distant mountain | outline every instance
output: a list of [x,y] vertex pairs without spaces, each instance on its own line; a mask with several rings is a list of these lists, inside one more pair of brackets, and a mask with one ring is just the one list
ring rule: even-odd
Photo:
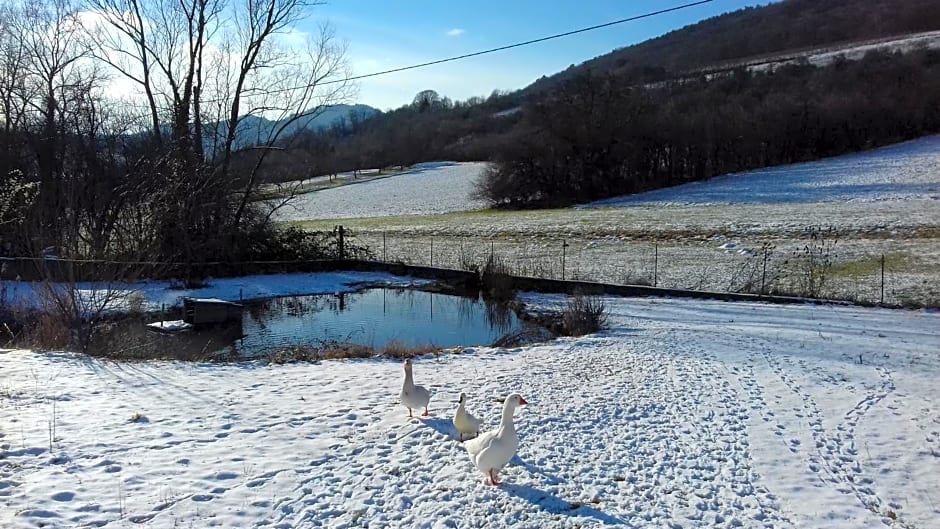
[[[362,121],[382,112],[368,105],[359,104],[351,105],[342,104],[326,107],[314,115],[301,118],[287,125],[278,138],[285,139],[302,130],[315,130],[327,128],[338,125],[344,128],[349,126],[350,122],[355,120]],[[286,120],[273,121],[260,116],[247,116],[240,122],[234,146],[235,150],[262,143],[266,143],[271,134],[277,130]],[[207,132],[205,142],[207,151],[211,150],[213,144],[219,144],[224,140],[228,129],[226,123],[205,126]],[[213,138],[213,129],[215,133]]]

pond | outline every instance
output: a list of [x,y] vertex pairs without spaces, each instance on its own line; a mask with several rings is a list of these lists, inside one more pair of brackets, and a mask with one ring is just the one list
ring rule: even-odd
[[[381,349],[391,344],[406,348],[472,346],[487,346],[504,337],[519,334],[524,327],[515,313],[503,304],[488,302],[481,297],[468,297],[403,288],[373,288],[351,293],[290,296],[247,302],[240,321],[232,325],[173,333],[161,333],[145,330],[139,321],[118,324],[99,347],[114,351],[117,344],[125,344],[118,349],[120,356],[140,357],[203,358],[218,356],[257,357],[290,347],[352,344]],[[134,343],[134,351],[123,348]],[[170,315],[167,319],[175,319],[179,315]]]

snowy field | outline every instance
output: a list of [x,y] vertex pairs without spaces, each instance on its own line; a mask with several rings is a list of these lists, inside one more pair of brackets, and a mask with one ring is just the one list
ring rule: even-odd
[[928,200],[940,201],[940,136],[931,136],[919,140],[817,161],[769,168],[725,175],[701,182],[692,183],[630,196],[595,202],[590,207],[640,205],[676,205],[815,204],[835,202],[858,202]]
[[423,215],[456,211],[466,211],[485,208],[485,203],[471,198],[477,177],[487,166],[481,162],[460,163],[456,162],[434,162],[418,164],[407,171],[389,177],[302,194],[278,213],[278,220],[338,219],[403,215]]
[[[393,361],[338,361],[277,366],[254,363],[220,365],[165,362],[115,363],[66,354],[0,350],[0,527],[577,527],[614,525],[628,527],[933,528],[940,519],[940,356],[940,316],[937,312],[711,302],[683,300],[605,298],[612,317],[609,330],[596,335],[510,350],[486,348],[415,360],[415,379],[432,390],[431,418],[412,420],[396,401],[402,378],[402,365]],[[450,417],[460,390],[469,394],[468,408],[493,426],[500,408],[493,398],[518,390],[530,404],[516,412],[521,445],[499,489],[485,484],[452,431]],[[541,307],[558,307],[559,297],[528,295],[526,302]]]
[[[940,135],[863,152],[816,161],[722,176],[701,182],[564,209],[395,217],[383,210],[380,218],[344,219],[342,223],[352,230],[356,241],[370,247],[379,258],[425,265],[432,262],[440,266],[461,267],[469,254],[485,258],[493,249],[519,273],[561,278],[562,246],[566,244],[565,277],[611,282],[652,281],[655,266],[658,285],[671,287],[725,290],[740,285],[740,273],[748,256],[725,251],[729,242],[741,249],[758,250],[764,243],[776,246],[774,260],[781,263],[805,248],[808,227],[833,228],[839,235],[833,258],[842,268],[842,275],[833,277],[826,295],[876,302],[880,300],[880,270],[874,263],[887,255],[885,301],[889,303],[938,303],[940,295]],[[308,223],[314,229],[330,229],[335,221],[327,220]],[[444,194],[425,195],[428,209]]]
[[[649,192],[598,201],[578,208],[649,207],[720,206],[720,210],[709,215],[714,223],[716,215],[734,224],[737,211],[728,207],[743,208],[745,217],[753,217],[749,205],[772,209],[771,221],[784,222],[775,218],[790,216],[794,224],[829,220],[832,214],[825,211],[814,212],[817,204],[842,204],[849,213],[867,207],[873,202],[911,202],[912,225],[930,221],[919,214],[921,210],[930,215],[937,210],[926,205],[940,204],[940,136],[936,135],[867,151],[815,161],[729,174],[702,181]],[[388,217],[479,210],[486,205],[470,198],[475,183],[485,169],[486,163],[437,162],[416,165],[412,170],[385,178],[300,195],[281,215],[284,220],[349,219],[367,217]],[[678,215],[663,212],[656,221],[685,228],[683,210],[675,210]],[[850,227],[863,228],[882,219],[857,219],[865,222]],[[693,213],[690,222],[702,223]],[[889,209],[889,215],[900,214],[897,210]]]

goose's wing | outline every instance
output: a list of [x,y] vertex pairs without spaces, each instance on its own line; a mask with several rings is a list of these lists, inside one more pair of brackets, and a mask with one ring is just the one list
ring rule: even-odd
[[488,431],[473,439],[464,442],[464,445],[468,452],[472,461],[477,464],[479,456],[487,449],[489,448],[497,436],[497,431]]
[[473,431],[479,431],[482,421],[478,418],[468,412],[467,413],[467,421]]
[[420,402],[422,406],[426,406],[430,400],[430,391],[423,386],[415,386],[414,393],[416,401]]
[[478,419],[468,412],[462,406],[457,408],[453,420],[453,422],[458,431],[465,433],[477,433],[481,424],[479,419]]

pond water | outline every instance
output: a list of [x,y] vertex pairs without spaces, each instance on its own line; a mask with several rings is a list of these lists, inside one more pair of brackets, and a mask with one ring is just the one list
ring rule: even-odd
[[[380,349],[392,343],[408,347],[436,346],[442,347],[490,345],[502,337],[519,333],[523,326],[514,313],[503,305],[487,302],[479,297],[466,297],[408,289],[374,288],[357,292],[326,295],[288,296],[246,303],[240,323],[210,329],[167,334],[144,330],[140,322],[119,325],[110,334],[108,343],[136,343],[138,351],[128,356],[143,357],[203,358],[222,354],[255,357],[293,346],[320,346],[326,344],[356,344]],[[175,319],[179,315],[170,315],[166,319]]]

